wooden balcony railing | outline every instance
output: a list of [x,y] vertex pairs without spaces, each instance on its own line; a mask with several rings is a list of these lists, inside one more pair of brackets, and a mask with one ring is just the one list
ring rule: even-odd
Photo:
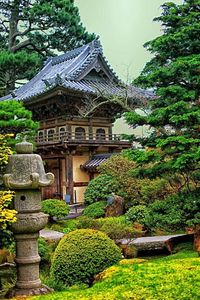
[[49,144],[62,142],[63,143],[88,143],[92,142],[97,143],[104,143],[121,143],[125,142],[128,143],[130,142],[121,138],[123,137],[119,134],[93,134],[74,132],[70,132],[72,133],[66,132],[61,132],[59,133],[39,134],[36,140],[37,144]]

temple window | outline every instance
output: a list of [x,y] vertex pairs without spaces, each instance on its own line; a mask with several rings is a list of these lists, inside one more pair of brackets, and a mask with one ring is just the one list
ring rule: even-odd
[[75,139],[85,139],[86,138],[85,129],[81,127],[76,127],[75,132]]
[[99,140],[105,140],[105,130],[102,128],[98,128],[96,131],[96,139]]
[[48,132],[48,141],[53,141],[54,139],[55,129],[49,129]]
[[64,135],[66,132],[66,128],[64,127],[60,127],[59,130],[60,136],[64,136]]
[[44,137],[44,132],[43,131],[39,131],[38,134],[38,141],[41,142],[43,141]]

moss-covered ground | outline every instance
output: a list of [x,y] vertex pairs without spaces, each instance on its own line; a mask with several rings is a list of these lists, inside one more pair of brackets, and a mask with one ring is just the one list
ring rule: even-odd
[[32,300],[38,300],[42,299],[55,300],[63,299],[70,300],[116,300],[120,299],[145,300],[169,300],[173,299],[178,300],[196,300],[200,299],[200,259],[197,254],[197,253],[192,250],[192,245],[185,245],[179,248],[177,253],[162,258],[144,259],[137,259],[123,260],[118,264],[109,268],[99,275],[97,280],[92,287],[72,287],[65,291],[59,292],[55,292],[51,294],[43,296],[28,298]]

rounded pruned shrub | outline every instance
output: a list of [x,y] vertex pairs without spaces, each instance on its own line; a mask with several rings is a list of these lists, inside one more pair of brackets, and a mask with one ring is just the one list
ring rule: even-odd
[[94,203],[86,207],[83,212],[83,215],[93,218],[97,218],[104,217],[105,215],[105,207],[107,206],[107,202],[105,201],[100,201],[95,203]]
[[53,257],[51,269],[51,279],[57,282],[62,283],[67,286],[71,286],[77,284],[85,283],[90,285],[94,281],[94,276],[108,267],[118,262],[121,257],[121,253],[120,249],[116,246],[114,242],[103,233],[102,232],[90,229],[80,229],[69,233],[62,238],[57,247]]
[[84,196],[84,201],[86,205],[90,205],[91,204],[100,201],[107,201],[107,199],[113,192],[116,193],[119,189],[119,185],[117,181],[113,176],[105,174],[100,174],[99,176],[94,179],[90,181],[86,189]]
[[70,210],[68,205],[62,200],[54,199],[47,199],[42,201],[42,211],[47,214],[49,214],[49,215],[52,220],[52,217],[60,218],[64,217],[68,215],[69,211]]
[[146,206],[144,205],[137,205],[132,207],[126,212],[126,214],[125,215],[127,220],[133,222],[137,222],[144,225],[145,224],[145,220],[147,213],[148,215],[148,210]]

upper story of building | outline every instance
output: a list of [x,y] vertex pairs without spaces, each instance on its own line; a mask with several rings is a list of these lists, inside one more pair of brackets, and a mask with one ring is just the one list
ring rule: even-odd
[[120,145],[125,147],[129,144],[118,136],[112,134],[112,128],[114,120],[124,112],[125,108],[122,104],[135,108],[140,106],[153,97],[151,92],[128,85],[124,84],[117,76],[103,55],[102,47],[99,40],[95,40],[90,43],[61,55],[49,58],[40,72],[27,83],[22,86],[0,100],[14,99],[23,101],[26,107],[32,111],[34,120],[40,121],[40,127],[38,131],[37,144],[38,148],[44,147],[49,148],[59,144],[71,146],[78,144],[106,144],[110,146]]

